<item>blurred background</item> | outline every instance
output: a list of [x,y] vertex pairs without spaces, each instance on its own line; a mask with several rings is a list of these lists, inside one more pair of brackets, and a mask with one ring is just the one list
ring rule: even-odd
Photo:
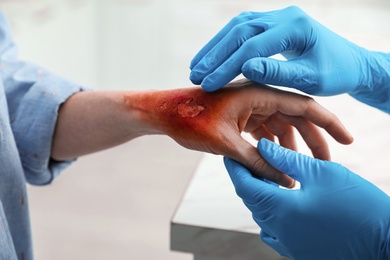
[[[203,45],[233,17],[243,11],[267,11],[284,8],[292,4],[299,6],[323,24],[352,41],[368,49],[389,52],[390,44],[390,0],[308,0],[292,1],[276,0],[272,1],[226,0],[8,0],[0,0],[0,7],[12,24],[15,40],[19,46],[21,58],[35,62],[62,76],[96,90],[165,89],[191,86],[188,67],[191,59]],[[202,154],[182,148],[169,138],[161,136],[141,137],[120,147],[80,158],[53,183],[45,187],[29,187],[32,224],[36,259],[42,260],[89,259],[99,260],[108,259],[192,259],[191,255],[169,251],[169,222],[191,177]],[[367,154],[376,154],[375,144],[381,142],[390,145],[389,140],[373,139],[372,135],[378,127],[389,127],[389,121],[383,122],[383,115],[345,95],[330,99],[319,98],[319,102],[338,115],[348,128],[365,128],[368,138],[355,141],[355,146],[367,146]],[[367,156],[353,153],[353,146],[348,148],[337,146],[334,157],[353,169],[356,161]],[[367,163],[367,169],[354,169],[362,172],[385,171]],[[344,114],[349,108],[354,113]],[[374,120],[368,126],[367,118]]]

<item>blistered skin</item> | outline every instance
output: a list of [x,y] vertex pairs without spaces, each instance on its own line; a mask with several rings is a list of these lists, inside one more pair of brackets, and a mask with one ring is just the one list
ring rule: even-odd
[[189,117],[191,118],[196,116],[200,114],[205,108],[204,106],[200,105],[197,104],[196,101],[191,98],[184,103],[178,104],[177,111],[182,117]]
[[[173,91],[162,91],[154,95],[153,100],[149,99],[144,104],[146,105],[153,111],[157,121],[166,132],[172,137],[176,139],[180,137],[184,138],[189,136],[192,140],[198,137],[207,137],[209,142],[218,141],[212,139],[214,135],[214,132],[218,131],[217,121],[221,108],[221,99],[217,93],[206,93],[200,88],[192,88],[190,89],[181,89]],[[225,104],[229,100],[224,100]]]
[[176,128],[179,132],[181,127],[194,127],[199,126],[204,123],[206,117],[210,116],[210,106],[208,106],[207,101],[203,93],[198,93],[192,90],[190,93],[186,93],[179,91],[174,93],[166,92],[162,92],[160,97],[157,98],[157,102],[162,102],[162,105],[160,105],[156,116],[160,118],[165,126],[169,128]]

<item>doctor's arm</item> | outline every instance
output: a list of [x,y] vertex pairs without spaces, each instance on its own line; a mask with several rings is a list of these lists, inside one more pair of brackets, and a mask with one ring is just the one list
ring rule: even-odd
[[256,174],[288,187],[293,184],[293,180],[266,163],[254,147],[242,138],[241,132],[249,132],[257,139],[264,137],[273,140],[275,136],[282,145],[291,149],[296,149],[293,127],[295,127],[303,137],[314,156],[329,161],[330,155],[327,143],[318,128],[323,128],[340,143],[347,144],[352,143],[352,138],[337,117],[309,97],[270,88],[264,85],[243,80],[231,83],[219,91],[208,93],[198,87],[156,91],[134,91],[112,92],[86,91],[74,94],[60,107],[59,114],[53,139],[51,157],[56,160],[65,160],[106,149],[144,135],[157,134],[167,135],[185,148],[227,156],[240,162]]
[[275,185],[256,178],[244,167],[235,161],[225,158],[225,164],[234,185],[237,193],[251,212],[254,220],[261,228],[260,238],[280,254],[296,259],[390,259],[390,197],[374,185],[341,165],[332,162],[315,159],[284,148],[263,138],[258,144],[258,148],[264,159],[277,169],[283,172],[300,182],[300,188],[295,190],[282,189]]

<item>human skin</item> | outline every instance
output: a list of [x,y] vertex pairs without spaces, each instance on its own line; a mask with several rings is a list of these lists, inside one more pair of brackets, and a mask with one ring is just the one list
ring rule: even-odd
[[296,150],[293,127],[298,130],[316,158],[330,161],[330,155],[327,143],[318,127],[323,128],[340,143],[349,144],[353,139],[338,118],[309,97],[279,90],[245,80],[241,80],[229,84],[219,91],[208,93],[197,87],[157,91],[80,92],[69,98],[60,108],[56,130],[53,139],[52,157],[57,160],[69,159],[105,149],[128,141],[140,136],[151,134],[163,134],[169,136],[182,146],[194,150],[222,155],[238,161],[259,177],[268,179],[284,186],[291,187],[295,181],[271,167],[259,154],[254,146],[242,138],[241,132],[249,132],[257,140],[263,137],[274,140],[275,135],[282,146]]

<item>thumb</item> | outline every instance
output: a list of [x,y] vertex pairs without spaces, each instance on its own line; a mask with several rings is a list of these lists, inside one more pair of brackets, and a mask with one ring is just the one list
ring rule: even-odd
[[302,62],[293,60],[289,61],[284,61],[268,58],[259,57],[257,58],[252,58],[244,63],[241,69],[242,73],[246,78],[259,83],[291,87],[309,94],[314,94],[315,88],[318,84],[314,71],[309,67],[302,64]]
[[299,181],[302,185],[313,177],[315,176],[314,172],[318,172],[318,168],[321,161],[285,148],[280,146],[275,143],[264,138],[262,138],[258,143],[258,149],[260,153],[266,161],[276,169],[286,174],[292,178]]
[[239,135],[234,138],[230,140],[232,149],[228,153],[224,155],[240,163],[248,169],[251,173],[260,178],[266,179],[285,187],[292,187],[295,181],[285,174],[281,172],[273,167],[262,157],[254,146],[241,137],[243,136]]

